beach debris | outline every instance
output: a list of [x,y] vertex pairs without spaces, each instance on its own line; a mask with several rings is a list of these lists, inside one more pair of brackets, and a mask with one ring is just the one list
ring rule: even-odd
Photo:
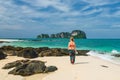
[[0,60],[3,59],[4,59],[8,56],[5,54],[4,54],[2,50],[0,50]]
[[100,65],[103,67],[108,68],[108,66],[104,65]]
[[43,73],[52,72],[57,70],[57,67],[55,66],[48,66],[48,67],[45,65],[46,61],[34,60],[19,60],[6,64],[3,68],[3,69],[7,69],[14,68],[12,70],[8,72],[8,74],[12,74],[16,75],[27,76],[39,73]]

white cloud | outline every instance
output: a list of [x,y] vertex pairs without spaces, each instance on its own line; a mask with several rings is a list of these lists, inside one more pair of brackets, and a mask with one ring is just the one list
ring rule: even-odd
[[114,28],[120,28],[120,24],[115,24],[110,27]]
[[33,0],[35,1],[31,0],[22,0],[25,2],[29,3],[33,6],[35,6],[41,8],[45,8],[51,6],[59,10],[64,12],[68,12],[70,9],[68,5],[61,2],[59,1],[61,0]]
[[116,16],[120,16],[120,10],[116,12],[113,14]]
[[120,1],[118,0],[83,0],[83,1],[88,3],[93,6],[99,6],[108,4],[112,4],[115,3]]
[[88,11],[84,12],[83,16],[84,15],[88,15],[93,14],[98,12],[102,12],[102,9],[95,9]]
[[20,25],[1,25],[0,29],[7,30],[22,30],[24,28]]
[[[96,24],[94,23],[98,18],[90,20],[92,21],[89,21],[89,18],[85,19],[87,18],[83,18],[80,16],[85,16],[93,14],[98,12],[102,12],[100,16],[99,14],[99,17],[109,16],[113,16],[111,15],[110,15],[108,10],[110,9],[99,8],[101,9],[95,9],[97,8],[83,12],[82,11],[87,9],[91,7],[94,3],[96,5],[94,6],[101,5],[112,3],[112,2],[109,1],[111,0],[102,1],[104,0],[83,0],[84,2],[89,3],[91,4],[89,5],[87,5],[83,7],[84,8],[78,11],[76,10],[71,10],[72,6],[72,0],[66,0],[62,2],[59,0],[33,0],[35,1],[31,0],[21,0],[23,1],[30,4],[31,6],[35,6],[33,7],[31,7],[27,5],[15,5],[12,1],[14,0],[1,0],[0,3],[0,8],[1,12],[0,13],[0,17],[2,20],[1,19],[0,24],[15,24],[13,25],[19,24],[17,25],[21,24],[25,24],[33,22],[33,23],[37,23],[38,22],[34,22],[36,21],[31,19],[34,18],[43,18],[47,21],[45,22],[49,24],[55,23],[59,25],[61,24],[62,25],[70,25],[68,26],[78,24],[82,22],[84,23],[79,25],[81,25],[86,24],[86,21],[88,26],[94,26],[91,24]],[[57,11],[53,13],[50,13],[46,11],[47,12],[43,12],[37,9],[40,9],[48,7],[51,6],[57,9],[58,11],[58,13]],[[65,17],[71,18],[71,22],[70,20],[64,20],[64,16]],[[119,15],[119,11],[118,13],[117,11],[115,15]],[[102,25],[102,21],[100,20],[99,19],[98,24],[100,21]],[[44,22],[40,22],[38,23],[43,23]],[[61,12],[63,13],[59,12],[60,11],[63,11]],[[117,1],[112,1],[115,2]],[[68,1],[68,5],[67,3]]]

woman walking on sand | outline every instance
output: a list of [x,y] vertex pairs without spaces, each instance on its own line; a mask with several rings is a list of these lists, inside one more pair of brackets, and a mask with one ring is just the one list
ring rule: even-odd
[[68,48],[70,57],[70,61],[73,65],[75,61],[75,55],[76,49],[76,45],[74,41],[74,38],[72,37],[71,36],[70,41],[68,44]]

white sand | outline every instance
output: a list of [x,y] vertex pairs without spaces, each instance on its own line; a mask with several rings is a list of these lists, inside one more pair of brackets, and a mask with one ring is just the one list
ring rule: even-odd
[[[41,57],[33,59],[35,60],[40,60],[47,61],[46,65],[49,66],[54,65],[52,66],[57,66],[58,68],[58,70],[54,72],[45,74],[37,74],[27,77],[16,76],[10,75],[7,74],[8,70],[6,70],[0,69],[0,75],[4,75],[1,77],[0,76],[0,80],[25,80],[23,79],[28,80],[120,80],[120,66],[118,65],[113,64],[109,62],[102,60],[101,59],[89,56],[77,56],[76,59],[76,63],[74,65],[70,64],[69,57],[70,56],[66,56],[62,57]],[[8,59],[0,60],[0,68],[6,63],[14,61],[18,59],[22,59],[24,58],[20,58],[11,56],[12,57],[8,57]],[[108,68],[100,66],[103,65],[108,66]]]
[[17,75],[16,76],[8,74],[8,72],[12,69],[7,69],[9,70],[5,69],[2,69],[3,66],[8,63],[11,62],[15,61],[19,59],[23,59],[24,58],[20,58],[13,56],[15,57],[12,56],[7,57],[6,59],[0,60],[0,80],[25,80],[25,78],[21,76]]

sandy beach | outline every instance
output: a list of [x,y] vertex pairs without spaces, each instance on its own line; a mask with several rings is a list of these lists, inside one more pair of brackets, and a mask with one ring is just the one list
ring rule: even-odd
[[51,73],[37,74],[30,76],[25,77],[13,75],[9,75],[8,72],[10,70],[7,70],[1,69],[5,64],[10,62],[22,59],[25,59],[21,57],[12,56],[8,56],[6,59],[0,60],[0,72],[1,77],[0,80],[120,80],[120,66],[112,63],[95,57],[89,56],[76,56],[76,60],[75,64],[70,64],[69,60],[69,56],[57,57],[40,57],[32,59],[33,60],[38,60],[47,61],[46,66],[50,66],[53,65],[57,67],[59,69],[56,71]]

